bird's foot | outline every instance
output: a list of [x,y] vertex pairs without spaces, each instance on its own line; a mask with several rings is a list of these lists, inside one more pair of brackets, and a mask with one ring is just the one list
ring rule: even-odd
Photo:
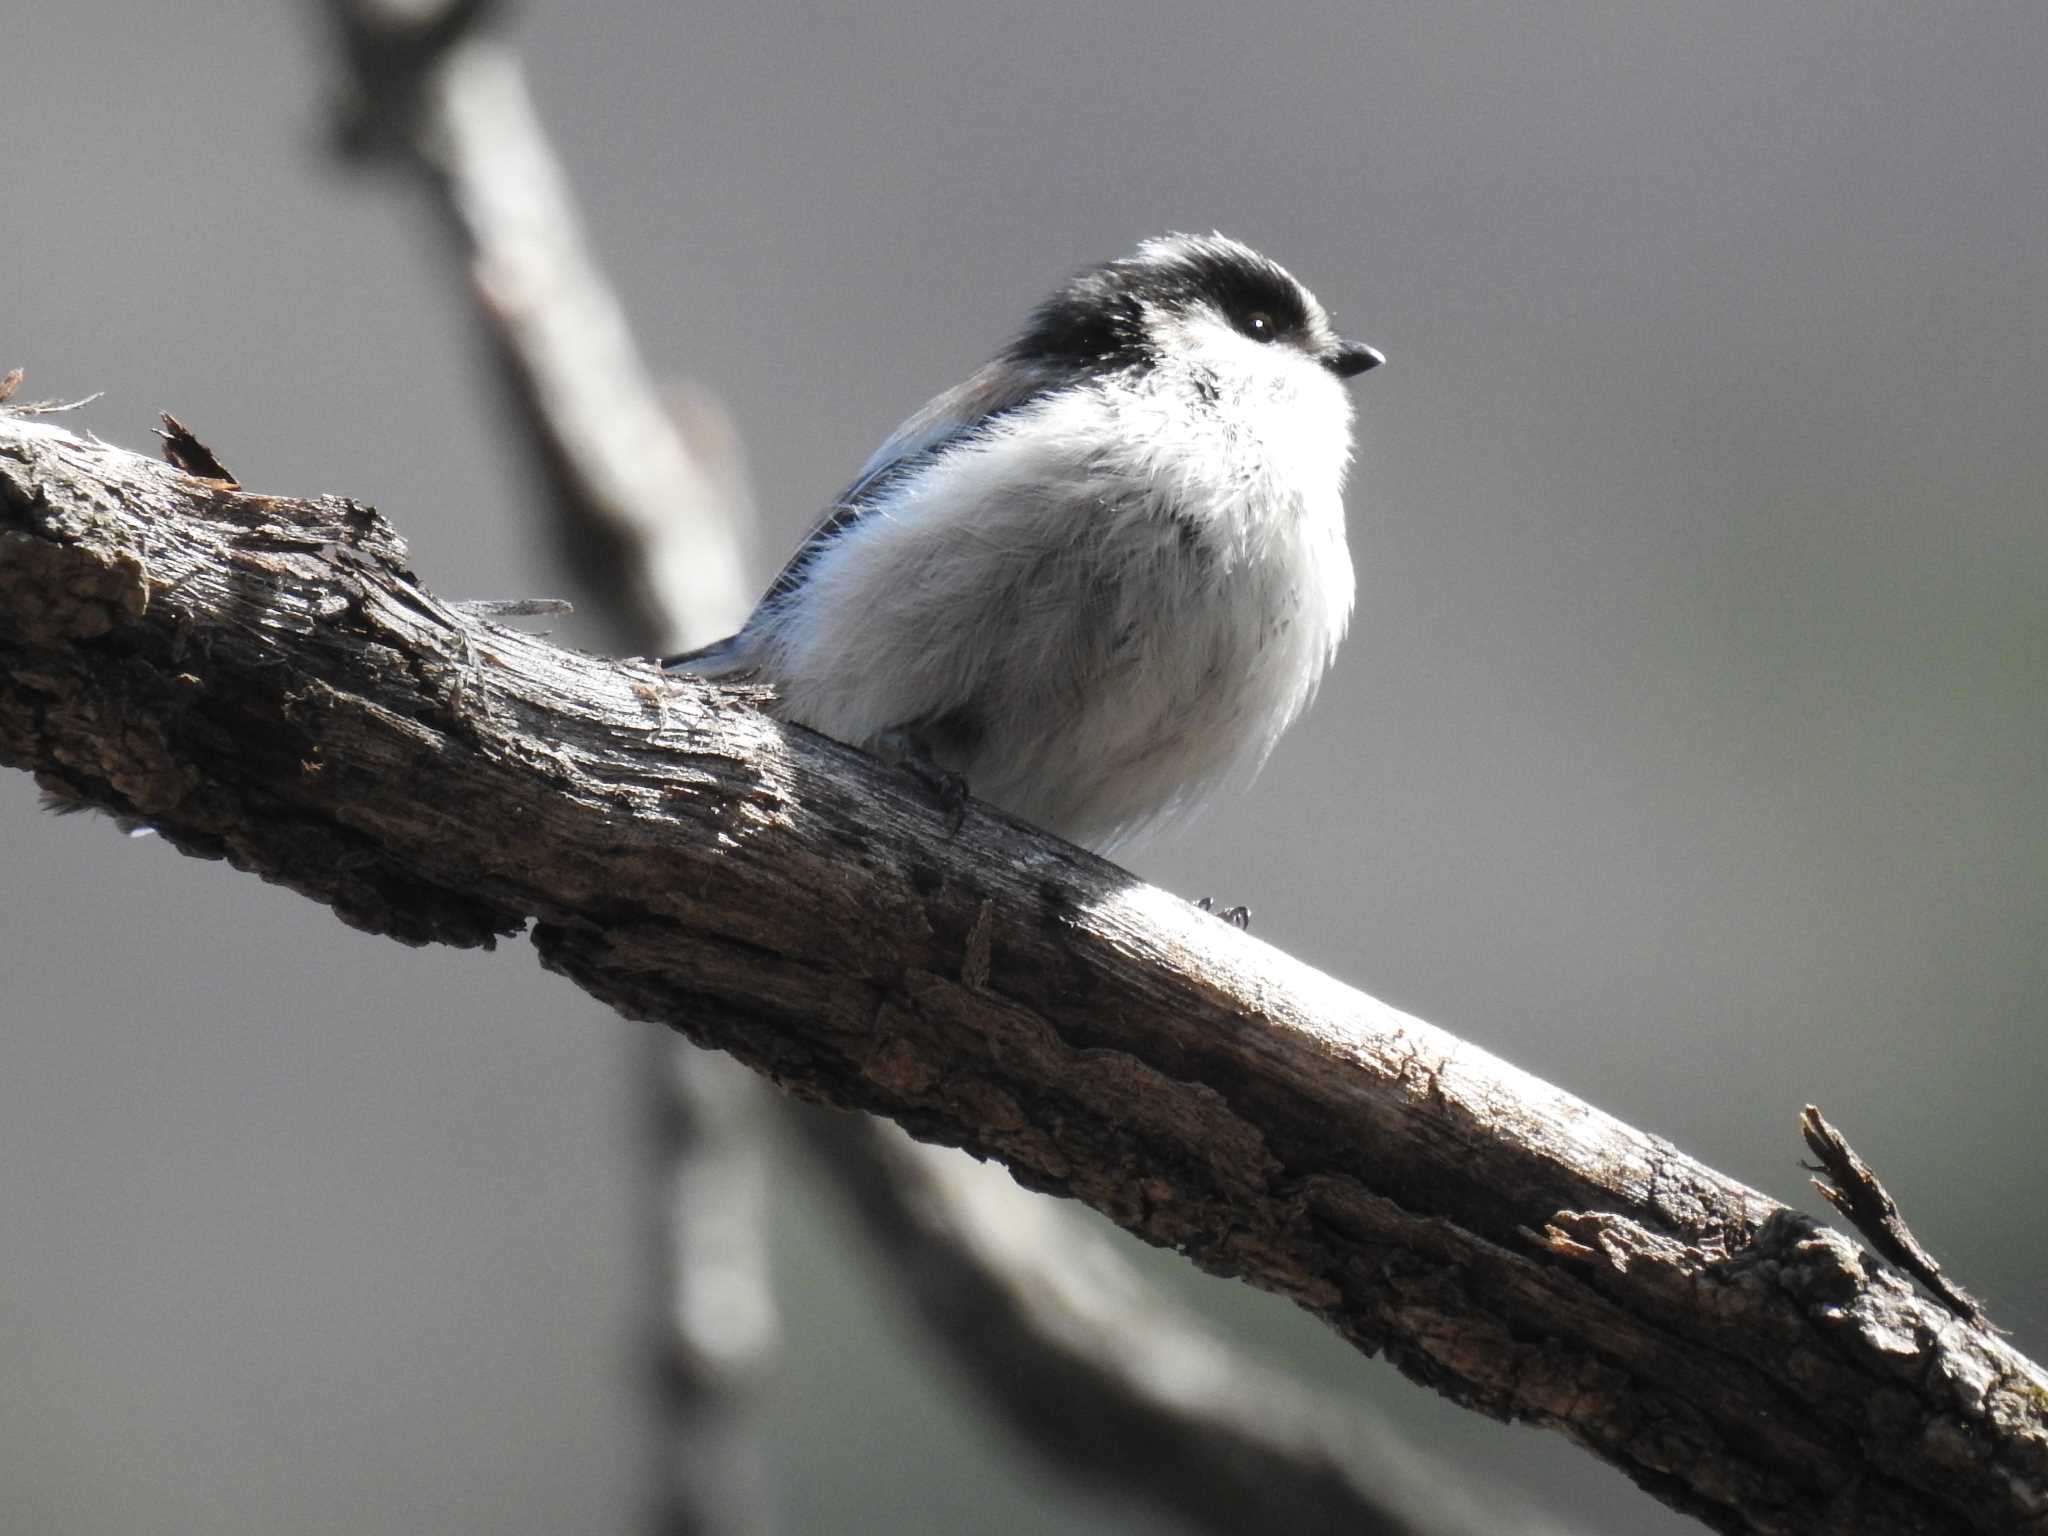
[[1213,898],[1205,896],[1198,899],[1194,904],[1203,912],[1215,915],[1241,931],[1248,931],[1251,918],[1251,911],[1247,906],[1239,905],[1218,910],[1215,906]]
[[926,743],[913,731],[902,727],[882,732],[875,740],[876,755],[907,773],[932,797],[945,817],[948,835],[957,835],[963,822],[968,798],[968,786],[964,777],[941,766],[932,756]]

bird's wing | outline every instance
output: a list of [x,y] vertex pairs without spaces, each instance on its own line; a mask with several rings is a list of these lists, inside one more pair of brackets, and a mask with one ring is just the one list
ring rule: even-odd
[[889,484],[931,462],[946,446],[985,430],[991,423],[1046,393],[1056,383],[1044,373],[1007,362],[992,362],[953,388],[936,397],[898,427],[862,467],[852,484],[837,498],[829,512],[787,562],[762,599],[762,607],[793,592],[801,583],[805,570],[823,548],[866,513]]

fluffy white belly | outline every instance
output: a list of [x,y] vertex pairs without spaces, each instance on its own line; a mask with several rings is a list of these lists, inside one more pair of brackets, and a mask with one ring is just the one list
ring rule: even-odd
[[1066,432],[1051,407],[924,471],[819,553],[799,597],[747,638],[747,660],[778,685],[777,713],[859,746],[900,727],[914,731],[978,796],[1073,840],[1103,847],[1190,808],[1235,771],[1254,771],[1310,697],[1343,631],[1353,593],[1340,494],[1344,457],[1286,458],[1260,433],[1219,434],[1171,401],[1132,396],[1117,440],[1143,449],[1101,452],[1100,401]]

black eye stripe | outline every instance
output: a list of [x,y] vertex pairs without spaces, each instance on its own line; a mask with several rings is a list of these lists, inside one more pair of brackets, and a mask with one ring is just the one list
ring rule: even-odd
[[1241,334],[1263,342],[1312,338],[1318,322],[1313,299],[1284,269],[1241,244],[1219,237],[1177,236],[1149,244],[1134,255],[1079,273],[1036,310],[1025,330],[1006,350],[1010,360],[1064,375],[1085,376],[1113,367],[1139,366],[1157,359],[1148,316],[1163,313],[1187,316],[1200,309],[1219,316]]

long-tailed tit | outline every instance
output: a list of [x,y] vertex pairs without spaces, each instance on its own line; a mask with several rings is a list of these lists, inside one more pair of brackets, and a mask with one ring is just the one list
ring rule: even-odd
[[1343,382],[1384,361],[1374,348],[1338,339],[1317,299],[1281,266],[1224,236],[1171,235],[1069,279],[994,360],[912,416],[873,455],[734,636],[667,663],[702,676],[750,678],[773,685],[772,714],[905,762],[942,789],[962,788],[1074,841],[1104,849],[1191,808],[1228,777],[1253,772],[1309,702],[1342,636],[1354,595],[1341,492],[1351,451],[1351,408]]

